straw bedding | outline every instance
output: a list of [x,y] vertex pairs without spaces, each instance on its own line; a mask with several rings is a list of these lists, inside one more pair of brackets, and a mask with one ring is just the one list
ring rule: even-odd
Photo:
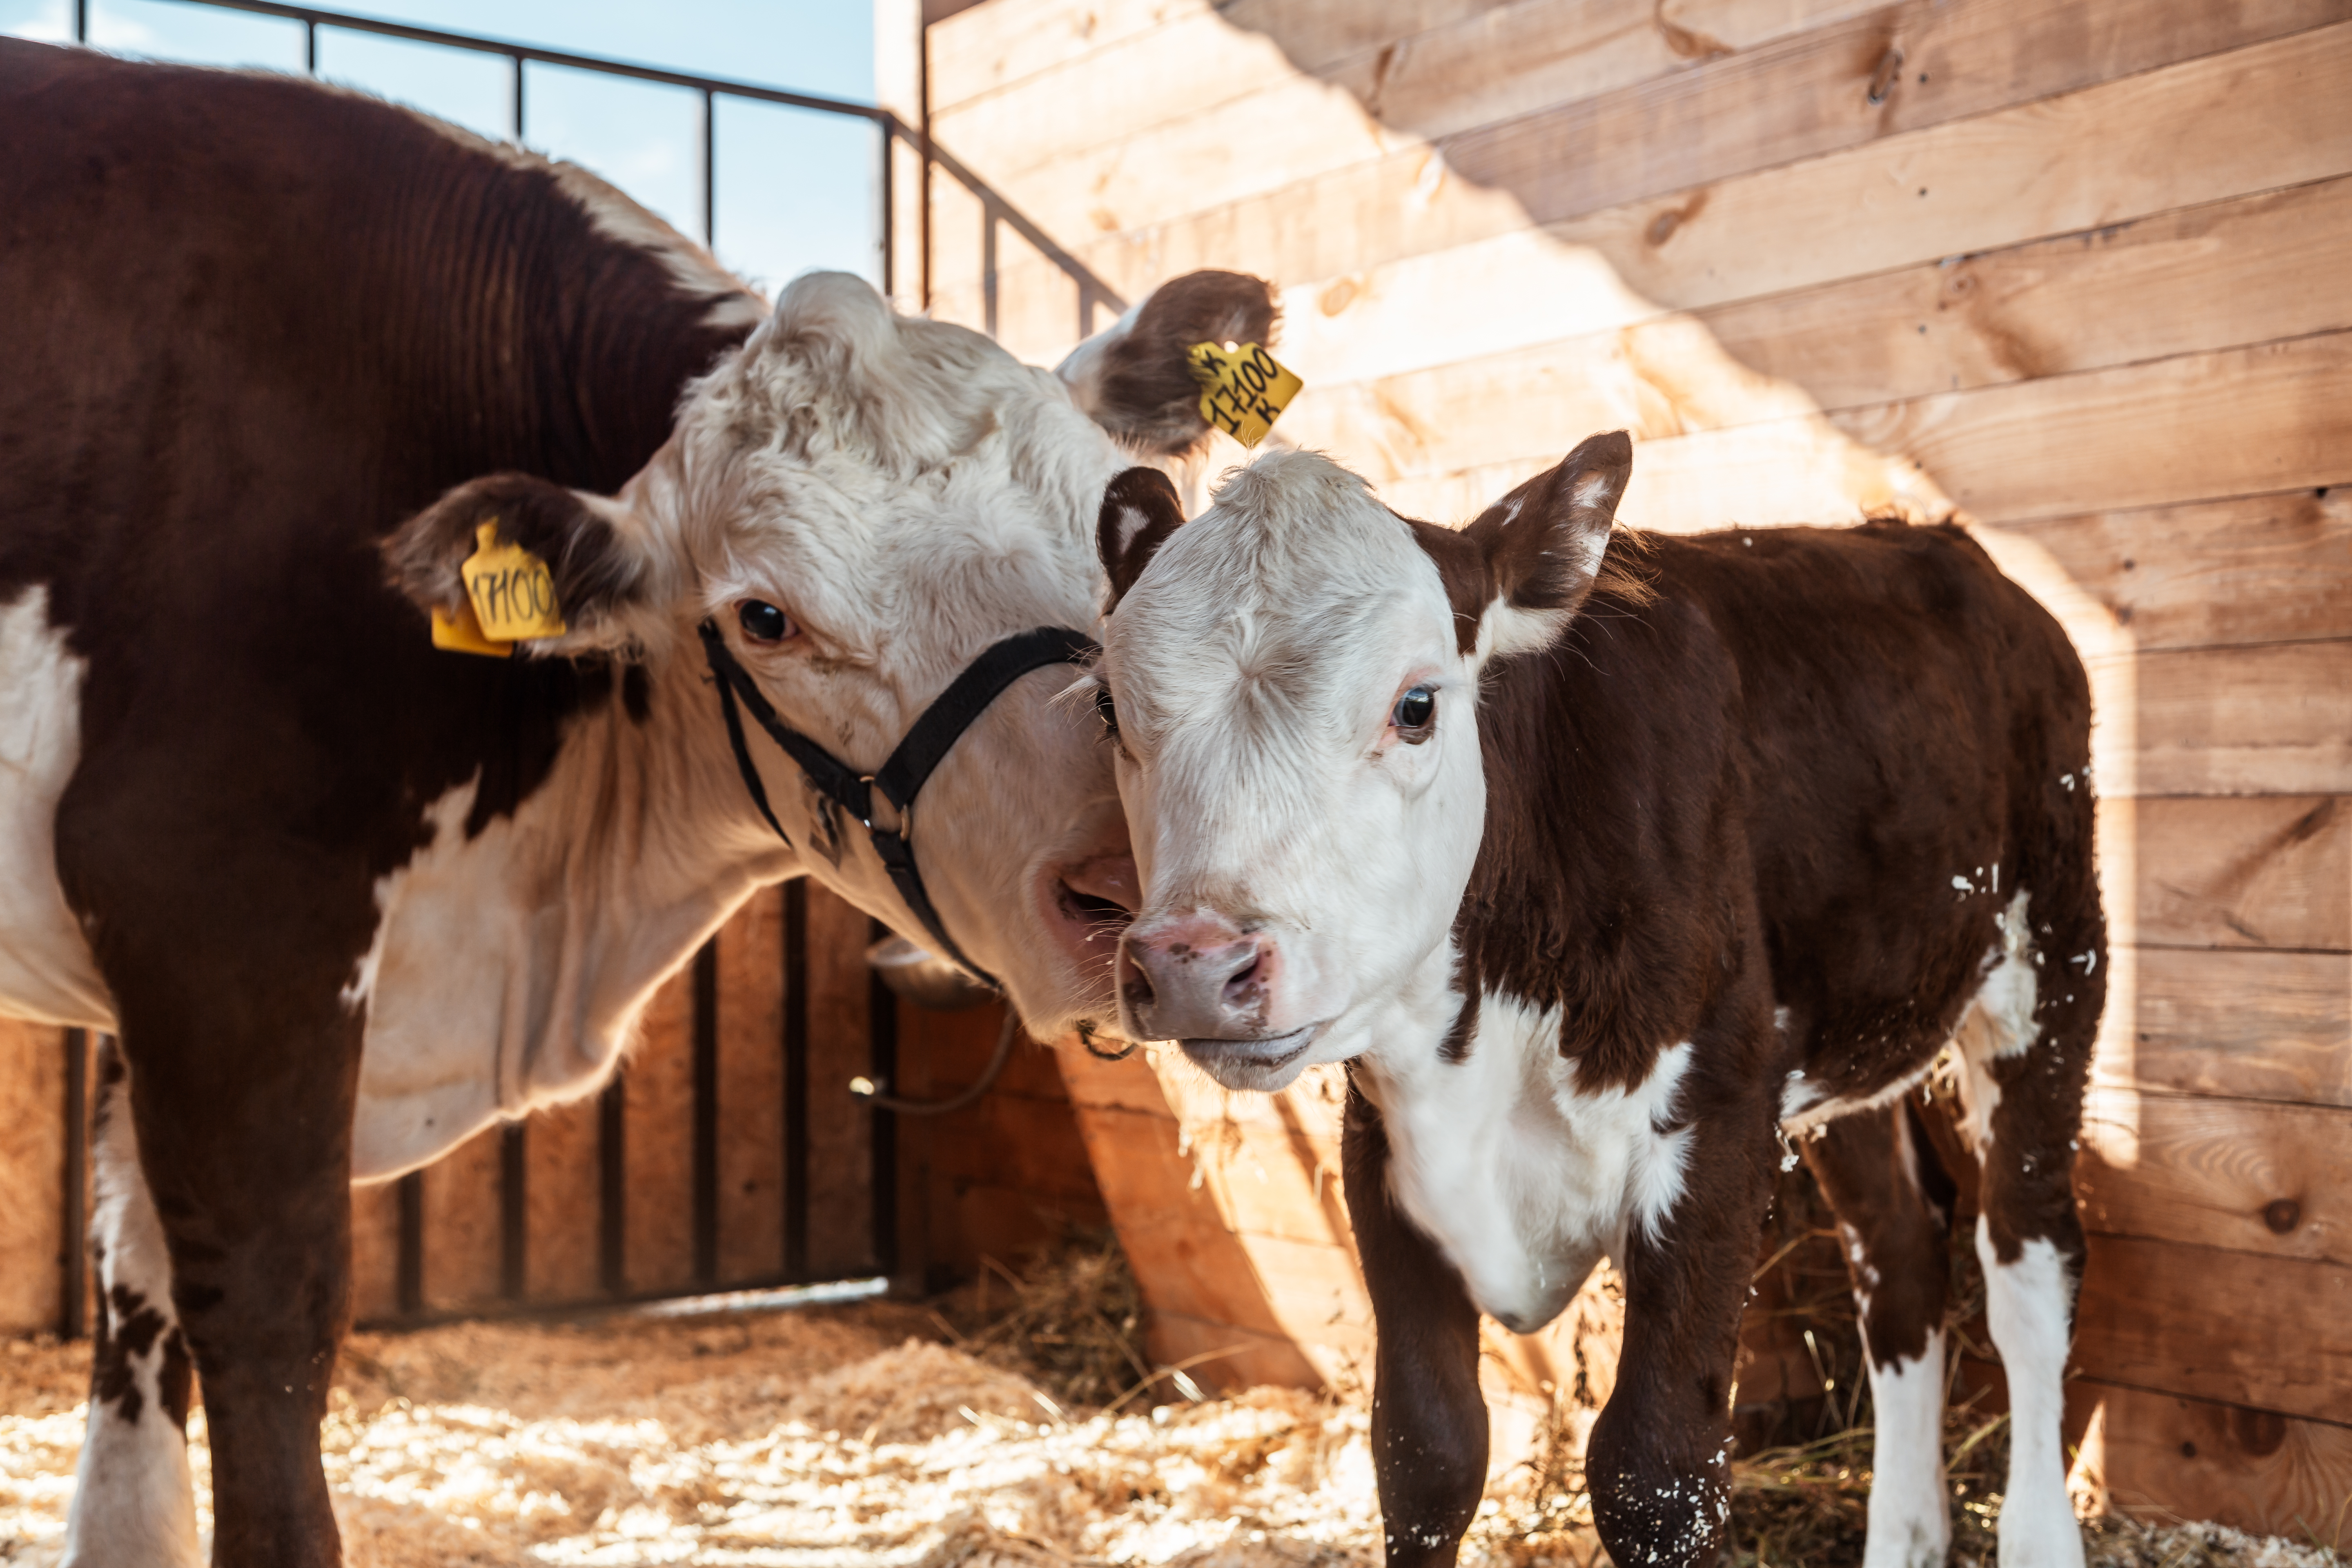
[[[1302,1568],[1378,1563],[1378,1528],[1365,1413],[1360,1405],[1283,1389],[1152,1405],[1168,1383],[1136,1389],[1133,1289],[1113,1260],[1097,1253],[998,1287],[994,1311],[979,1311],[971,1294],[935,1309],[889,1303],[679,1320],[624,1313],[567,1323],[460,1324],[404,1334],[355,1334],[335,1386],[323,1447],[352,1562],[377,1568],[520,1563],[736,1563],[981,1568],[1108,1563]],[[80,1430],[87,1345],[0,1343],[0,1563],[47,1565],[57,1561]],[[1867,1448],[1849,1436],[1743,1464],[1738,1563],[1857,1563]],[[1569,1442],[1493,1487],[1463,1557],[1474,1564],[1601,1563]],[[2164,1531],[2114,1521],[2101,1525],[2095,1562],[2135,1568],[2299,1568],[2342,1560],[2322,1552],[2199,1527]],[[208,1458],[200,1412],[194,1424],[201,1510],[208,1523]],[[1982,1434],[1961,1468],[1999,1447],[1998,1430]],[[1969,1531],[1955,1562],[1990,1561]],[[1562,1416],[1563,1439],[1588,1424]]]

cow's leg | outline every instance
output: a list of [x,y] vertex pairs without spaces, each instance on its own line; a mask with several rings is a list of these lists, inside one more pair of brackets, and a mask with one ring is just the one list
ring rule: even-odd
[[2032,946],[2042,957],[2028,970],[2032,952],[2012,956],[2011,985],[1989,984],[1955,1038],[1964,1068],[1968,1130],[1981,1165],[1981,1210],[1976,1241],[1985,1278],[1989,1327],[2003,1363],[2011,1412],[2009,1480],[1997,1531],[2002,1568],[2080,1568],[2086,1557],[2068,1493],[2062,1432],[2063,1373],[2070,1348],[2072,1310],[2085,1249],[2070,1180],[2084,1084],[2104,990],[2104,941],[2095,900],[2070,921],[2061,901],[2051,921],[2034,924]]
[[[300,1009],[289,1005],[230,1037],[245,1049],[227,1049],[206,1029],[148,1028],[155,1015],[126,1005],[122,1028],[141,1160],[171,1254],[173,1300],[202,1383],[213,1461],[214,1561],[223,1568],[328,1568],[341,1562],[340,1539],[317,1447],[335,1354],[347,1322],[350,1233],[349,1150],[358,1053],[358,1019],[293,1027]],[[257,984],[244,994],[269,997]]]
[[1458,1274],[1432,1240],[1395,1208],[1388,1184],[1389,1142],[1377,1110],[1351,1087],[1343,1130],[1343,1181],[1351,1225],[1375,1317],[1377,1343],[1370,1435],[1390,1568],[1449,1568],[1483,1494],[1488,1453],[1487,1415],[1477,1381],[1478,1315]]
[[1716,1561],[1729,1512],[1729,1405],[1741,1314],[1749,1292],[1757,1237],[1769,1200],[1776,1153],[1770,1109],[1744,1087],[1669,1137],[1678,1141],[1678,1181],[1647,1181],[1649,1214],[1631,1220],[1621,1262],[1626,1288],[1626,1326],[1616,1388],[1592,1429],[1587,1468],[1598,1531],[1614,1563],[1692,1568]]
[[1926,1195],[1907,1105],[1901,1104],[1838,1120],[1803,1144],[1805,1157],[1836,1214],[1860,1313],[1875,1420],[1864,1568],[1938,1568],[1947,1559],[1950,1529],[1941,1446],[1946,1368],[1943,1316],[1948,1280],[1947,1232],[1949,1214]]
[[173,1301],[173,1279],[163,1236],[140,1163],[121,1053],[110,1041],[101,1047],[93,1131],[94,1200],[91,1236],[99,1293],[88,1430],[78,1465],[63,1568],[190,1568],[201,1561],[184,1429],[191,1393],[191,1363]]

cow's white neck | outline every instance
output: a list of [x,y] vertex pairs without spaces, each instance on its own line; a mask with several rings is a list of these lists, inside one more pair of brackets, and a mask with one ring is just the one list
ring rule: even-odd
[[380,921],[370,951],[358,957],[345,1002],[367,1013],[353,1156],[355,1179],[384,1178],[425,1163],[499,1118],[586,1092],[608,1076],[652,991],[759,886],[791,874],[797,862],[749,808],[697,665],[674,647],[654,664],[649,712],[634,720],[618,696],[573,718],[550,775],[515,811],[466,835],[477,782],[467,781],[425,808],[431,841],[376,885]]
[[1534,1332],[1565,1308],[1602,1255],[1621,1257],[1628,1225],[1659,1226],[1681,1192],[1686,1131],[1672,1127],[1675,1094],[1693,1051],[1685,1042],[1662,1051],[1648,1079],[1632,1089],[1580,1088],[1576,1064],[1559,1052],[1560,1014],[1490,991],[1482,995],[1466,1060],[1448,1061],[1439,1053],[1446,1025],[1389,1033],[1364,1057],[1359,1080],[1381,1112],[1392,1149],[1389,1180],[1400,1207],[1440,1245],[1481,1308],[1517,1332]]

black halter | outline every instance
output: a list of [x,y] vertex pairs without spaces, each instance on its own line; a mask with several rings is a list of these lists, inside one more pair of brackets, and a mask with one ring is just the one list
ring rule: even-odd
[[[969,960],[949,933],[926,892],[909,839],[912,804],[918,792],[964,731],[1013,682],[1030,671],[1059,663],[1078,663],[1098,650],[1093,639],[1069,628],[1040,628],[1004,638],[979,655],[922,713],[876,773],[861,774],[780,719],[725,643],[716,625],[706,618],[698,628],[719,693],[729,738],[748,791],[761,815],[789,848],[793,843],[774,814],[749,751],[737,700],[802,770],[811,784],[864,826],[892,885],[945,956],[992,988],[1003,989],[997,980]],[[873,821],[873,795],[877,790],[898,814],[898,828],[877,827]]]

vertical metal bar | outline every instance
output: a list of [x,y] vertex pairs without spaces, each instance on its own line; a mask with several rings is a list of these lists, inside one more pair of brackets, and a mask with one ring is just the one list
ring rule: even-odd
[[528,1232],[528,1149],[526,1122],[507,1123],[501,1131],[499,1178],[500,1216],[500,1292],[503,1299],[519,1302],[527,1295]]
[[919,293],[921,308],[927,312],[931,307],[932,280],[931,206],[932,151],[929,103],[929,26],[924,27],[919,44],[919,121],[918,129],[919,174],[918,200],[918,240],[919,250]]
[[61,1221],[58,1333],[64,1340],[82,1335],[88,1310],[86,1280],[89,1107],[89,1035],[80,1027],[63,1030],[65,1080]]
[[76,43],[85,45],[89,42],[89,0],[74,0],[73,17],[73,36]]
[[[874,1271],[882,1275],[894,1275],[898,1268],[898,1241],[897,1132],[898,1124],[896,1113],[877,1106],[872,1108],[870,1199]],[[877,1083],[895,1086],[898,1039],[898,998],[876,969],[868,968],[868,1075]],[[878,941],[891,935],[889,928],[879,921],[870,921],[868,940]]]
[[691,1182],[693,1276],[698,1286],[715,1285],[719,1273],[719,956],[716,940],[704,943],[692,963],[692,1058]]
[[874,121],[879,133],[880,161],[877,181],[879,198],[878,244],[880,252],[878,271],[880,290],[887,299],[892,296],[894,286],[893,233],[894,229],[893,170],[895,160],[894,121],[886,118]]
[[305,18],[305,68],[307,74],[315,77],[318,72],[318,24],[315,18]]
[[625,1064],[599,1095],[599,1282],[607,1294],[619,1295],[626,1289]]
[[399,1178],[396,1185],[397,1205],[397,1244],[395,1282],[397,1310],[404,1316],[417,1314],[423,1307],[425,1279],[423,1173],[417,1170]]
[[807,1277],[809,1250],[810,1150],[808,1103],[809,1034],[806,881],[796,879],[784,885],[784,953],[785,988],[783,1029],[784,1161],[783,1182],[783,1259],[786,1277],[796,1281]]
[[701,144],[702,216],[706,247],[715,255],[715,100],[713,91],[706,87],[701,93]]
[[998,327],[998,292],[997,262],[998,222],[996,208],[992,200],[982,195],[982,212],[983,331],[992,339],[996,337]]
[[512,66],[512,120],[514,139],[519,145],[525,141],[525,59],[520,54],[509,56]]

